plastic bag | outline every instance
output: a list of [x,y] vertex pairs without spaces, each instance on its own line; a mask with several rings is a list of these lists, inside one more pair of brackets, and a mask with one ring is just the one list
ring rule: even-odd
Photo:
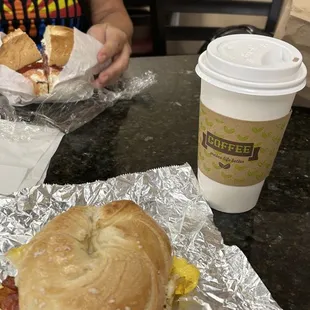
[[[111,87],[99,90],[94,90],[92,97],[84,100],[79,100],[73,103],[70,99],[61,103],[57,102],[52,103],[47,101],[40,104],[33,104],[21,107],[13,107],[5,97],[1,97],[0,104],[0,119],[9,121],[6,127],[0,131],[0,136],[13,140],[25,140],[33,135],[33,125],[38,126],[38,131],[42,130],[42,127],[49,127],[56,128],[65,134],[72,132],[90,121],[105,110],[121,100],[129,100],[141,93],[156,82],[156,76],[152,71],[148,71],[138,77],[124,77],[115,85]],[[14,134],[14,123],[22,121],[25,125],[25,130],[22,136],[18,136]],[[79,84],[81,89],[91,87],[89,83],[84,81]]]

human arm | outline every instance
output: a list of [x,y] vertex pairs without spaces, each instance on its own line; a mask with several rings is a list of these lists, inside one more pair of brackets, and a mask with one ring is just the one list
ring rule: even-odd
[[133,26],[122,0],[90,0],[91,15],[93,26],[89,29],[88,33],[104,44],[104,47],[98,52],[98,62],[103,63],[110,58],[112,60],[112,64],[102,72],[100,74],[95,82],[95,86],[99,88],[103,87],[111,83],[115,82],[128,67],[131,50],[131,42],[133,31]]

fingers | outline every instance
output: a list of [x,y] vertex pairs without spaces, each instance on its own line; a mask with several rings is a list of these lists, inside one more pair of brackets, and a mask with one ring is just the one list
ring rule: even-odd
[[91,35],[93,37],[104,44],[106,41],[106,33],[108,26],[108,24],[95,24],[97,25],[93,25],[87,32],[87,34]]
[[103,63],[108,60],[112,58],[120,53],[121,53],[123,46],[124,46],[124,42],[120,42],[119,40],[108,40],[98,54],[98,61],[99,63]]
[[95,82],[95,87],[100,88],[101,88],[115,81],[120,77],[123,72],[127,70],[129,64],[129,60],[131,52],[131,48],[130,48],[129,44],[126,44],[121,52],[121,53],[114,57],[114,60],[110,66],[105,70],[101,73]]
[[113,60],[112,61],[111,65],[102,72],[98,77],[94,83],[96,88],[101,88],[111,83],[116,81],[127,68],[128,67],[131,50],[126,33],[118,29],[107,24],[93,25],[87,33],[91,35],[104,44],[97,57],[100,64],[102,64],[109,60]]
[[98,62],[103,63],[107,60],[112,58],[116,55],[120,54],[123,50],[124,46],[127,42],[127,37],[125,33],[121,31],[115,31],[115,29],[108,26],[107,27],[105,31],[105,39],[103,48],[101,50],[98,55]]

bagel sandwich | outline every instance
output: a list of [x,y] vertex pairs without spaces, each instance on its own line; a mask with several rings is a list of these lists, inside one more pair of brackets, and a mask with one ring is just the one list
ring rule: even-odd
[[57,81],[58,77],[63,68],[67,63],[70,57],[73,48],[74,42],[74,34],[73,29],[67,27],[61,26],[47,26],[44,34],[42,42],[43,50],[43,57],[45,61],[46,74],[48,78],[49,88],[51,92],[53,88],[55,83]]
[[35,96],[43,95],[48,93],[48,84],[47,79],[45,75],[45,70],[41,55],[35,44],[29,36],[20,29],[18,29],[10,33],[2,39],[2,44],[0,48],[0,65],[4,65],[13,70],[21,74],[32,82]]
[[199,273],[196,267],[187,263],[185,259],[173,257],[171,244],[168,237],[163,229],[137,205],[131,201],[116,201],[101,207],[73,207],[53,219],[25,245],[10,250],[6,255],[17,270],[17,275],[15,279],[9,278],[3,281],[0,291],[0,309],[5,310],[17,309],[24,310],[36,310],[40,309],[51,310],[57,309],[76,310],[114,310],[118,309],[133,310],[156,310],[171,309],[175,296],[185,294],[194,289],[198,285]]
[[0,48],[0,65],[4,65],[13,70],[21,74],[32,82],[34,91],[34,95],[39,96],[46,95],[51,93],[61,71],[68,61],[72,52],[74,41],[74,34],[73,29],[62,26],[54,26],[48,25],[45,30],[44,37],[42,41],[43,49],[41,53],[32,39],[24,32],[20,28],[10,33],[2,39],[2,44]]

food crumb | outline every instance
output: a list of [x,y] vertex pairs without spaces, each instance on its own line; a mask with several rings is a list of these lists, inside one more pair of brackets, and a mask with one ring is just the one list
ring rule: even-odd
[[69,246],[63,245],[65,246],[60,246],[54,249],[56,250],[53,251],[57,252],[70,251],[71,251],[71,247]]
[[38,250],[38,251],[34,253],[34,257],[40,256],[44,254],[45,253],[45,249],[41,249],[43,250]]
[[88,288],[88,292],[92,294],[97,294],[100,292],[95,288],[90,288],[89,290]]

